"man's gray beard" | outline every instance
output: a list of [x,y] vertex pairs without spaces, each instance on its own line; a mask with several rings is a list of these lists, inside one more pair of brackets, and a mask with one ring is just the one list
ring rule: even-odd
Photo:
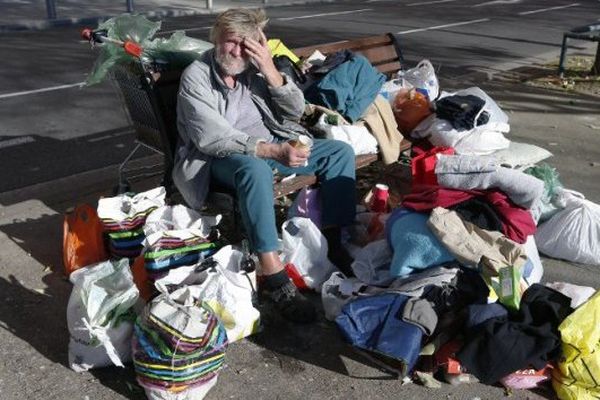
[[240,63],[239,61],[228,54],[220,54],[217,52],[216,60],[218,65],[225,74],[229,76],[235,76],[240,74],[248,68],[250,63],[249,60],[244,60]]

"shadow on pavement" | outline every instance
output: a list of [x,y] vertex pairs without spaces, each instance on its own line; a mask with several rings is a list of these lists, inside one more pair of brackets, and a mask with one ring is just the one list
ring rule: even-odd
[[[351,346],[347,345],[344,339],[339,332],[335,323],[326,320],[324,316],[319,295],[314,293],[307,293],[307,297],[312,301],[318,311],[317,321],[309,324],[295,324],[284,320],[270,304],[262,304],[260,308],[263,331],[248,338],[248,340],[264,349],[260,354],[264,362],[277,363],[284,374],[293,376],[305,370],[304,362],[324,369],[357,379],[378,380],[395,380],[399,378],[394,374],[383,370],[378,366],[364,357],[352,350]],[[350,359],[380,371],[379,376],[353,376],[346,367],[343,358]]]

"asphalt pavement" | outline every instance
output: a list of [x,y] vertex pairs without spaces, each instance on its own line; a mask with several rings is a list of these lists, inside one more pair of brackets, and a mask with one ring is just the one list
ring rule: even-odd
[[[67,367],[66,305],[71,286],[62,276],[62,215],[69,207],[86,202],[94,204],[100,196],[111,195],[118,163],[131,148],[133,139],[115,89],[108,83],[90,88],[56,88],[81,82],[94,61],[94,53],[77,40],[78,25],[39,31],[0,34],[0,122],[0,328],[0,399],[143,399],[143,394],[134,382],[132,368],[109,368],[78,374]],[[510,139],[540,145],[555,154],[548,162],[558,169],[563,185],[586,194],[587,198],[600,204],[600,103],[598,97],[532,88],[521,83],[539,64],[557,58],[562,31],[597,19],[600,3],[592,1],[460,1],[401,2],[375,1],[350,1],[270,9],[270,36],[281,36],[291,47],[391,31],[397,33],[410,64],[427,57],[436,65],[443,89],[450,90],[480,85],[509,115],[511,127]],[[318,323],[302,328],[268,316],[264,332],[229,347],[226,367],[207,399],[249,398],[254,399],[397,399],[503,399],[506,394],[501,387],[472,384],[429,389],[413,384],[404,385],[352,351],[343,342],[333,325],[320,316]],[[544,282],[563,281],[600,288],[599,266],[588,266],[544,258]],[[162,29],[199,28],[188,33],[204,39],[213,15],[167,18]],[[551,391],[512,391],[513,399],[552,399]],[[157,177],[136,181],[136,190],[152,187],[159,181]],[[158,157],[141,157],[136,162],[140,165],[156,164]],[[590,52],[590,47],[578,44],[573,52]]]

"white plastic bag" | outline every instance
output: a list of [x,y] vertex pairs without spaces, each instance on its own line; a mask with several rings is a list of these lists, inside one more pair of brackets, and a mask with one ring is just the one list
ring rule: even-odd
[[210,379],[206,382],[199,386],[195,386],[189,387],[184,390],[179,392],[175,392],[167,390],[162,390],[155,387],[143,387],[148,400],[202,400],[215,385],[217,383],[218,375]]
[[379,94],[387,100],[390,104],[390,106],[394,107],[394,103],[396,96],[401,89],[412,89],[413,85],[408,82],[403,78],[397,78],[385,82],[382,86],[380,90]]
[[442,93],[441,98],[453,95],[473,95],[484,100],[485,104],[480,112],[486,111],[489,115],[488,122],[470,129],[459,131],[452,126],[451,122],[440,118],[433,114],[417,125],[410,134],[414,138],[427,138],[433,145],[451,147],[455,149],[456,154],[473,155],[486,155],[509,147],[510,141],[503,135],[511,131],[508,122],[508,117],[488,95],[477,86],[451,93]]
[[529,285],[540,282],[543,276],[544,270],[542,262],[540,258],[534,236],[530,234],[527,239],[524,245],[525,251],[527,255],[528,260],[526,266],[530,263],[532,267],[531,271],[528,276],[523,277]]
[[331,275],[336,269],[327,256],[328,248],[326,240],[314,223],[308,218],[295,217],[284,222],[282,226],[283,245],[282,254],[282,260],[284,264],[290,263],[294,265],[297,271],[302,277],[307,287],[315,290],[320,291],[322,285]]
[[382,239],[370,243],[354,254],[355,259],[351,266],[356,277],[366,284],[380,286],[388,286],[396,277],[390,275],[390,264],[393,256],[393,252],[386,239]]
[[378,145],[376,138],[373,136],[365,126],[345,125],[331,125],[326,122],[326,115],[322,114],[314,127],[324,133],[326,139],[338,140],[347,143],[353,148],[355,155],[370,154],[377,153]]
[[230,246],[225,246],[210,258],[216,262],[208,269],[200,268],[206,261],[198,265],[177,268],[172,270],[164,277],[156,281],[158,285],[189,286],[190,292],[195,298],[200,299],[207,303],[217,315],[225,327],[229,342],[234,342],[257,332],[260,326],[260,312],[254,307],[252,302],[256,286],[256,278],[255,273],[247,273],[239,269],[244,254]]
[[129,267],[128,259],[122,259],[116,262],[108,261],[96,264],[77,270],[70,275],[70,280],[74,285],[67,307],[67,322],[70,335],[69,350],[69,364],[72,369],[78,372],[113,364],[122,367],[124,363],[131,359],[131,352],[130,343],[132,332],[134,315],[132,308],[138,299],[139,293],[134,283]]
[[429,60],[425,59],[417,63],[417,66],[406,71],[399,71],[397,75],[399,79],[402,78],[412,86],[423,91],[427,96],[430,101],[437,99],[439,92],[439,83],[433,66]]
[[327,319],[333,322],[340,313],[344,305],[356,298],[356,297],[366,286],[356,278],[346,278],[345,275],[340,272],[334,272],[328,280],[323,283],[321,294],[324,312]]
[[563,190],[561,194],[565,208],[557,213],[538,227],[535,237],[539,250],[548,256],[586,264],[600,265],[600,205],[587,200],[579,193],[567,190]]
[[97,211],[100,218],[104,220],[109,220],[115,223],[121,223],[125,224],[125,228],[130,228],[132,223],[138,220],[141,215],[147,215],[153,210],[164,205],[165,203],[166,189],[163,187],[158,187],[132,196],[128,194],[121,194],[117,196],[108,198],[99,198]]
[[221,215],[211,216],[203,215],[194,210],[182,205],[177,205],[173,206],[163,206],[156,209],[148,215],[144,227],[144,232],[147,238],[146,242],[153,243],[154,239],[165,233],[169,235],[184,239],[194,236],[206,238],[210,235],[212,228],[220,223],[221,219]]

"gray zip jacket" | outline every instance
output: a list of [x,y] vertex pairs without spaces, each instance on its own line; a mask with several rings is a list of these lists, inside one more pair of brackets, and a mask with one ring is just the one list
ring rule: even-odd
[[[254,137],[234,128],[224,117],[226,108],[226,95],[229,90],[219,75],[214,57],[214,48],[205,52],[200,60],[196,61],[186,68],[181,77],[177,101],[177,122],[179,138],[174,160],[173,181],[189,206],[195,209],[202,208],[208,192],[210,176],[210,162],[213,157],[223,157],[236,153],[255,156],[257,143],[265,140]],[[264,78],[252,67],[238,78],[238,84],[245,82],[250,89],[254,101],[262,115],[264,123],[273,135],[286,139],[294,138],[301,134],[309,134],[298,122],[304,111],[304,97],[302,91],[284,74],[284,85],[277,88],[270,87]]]

